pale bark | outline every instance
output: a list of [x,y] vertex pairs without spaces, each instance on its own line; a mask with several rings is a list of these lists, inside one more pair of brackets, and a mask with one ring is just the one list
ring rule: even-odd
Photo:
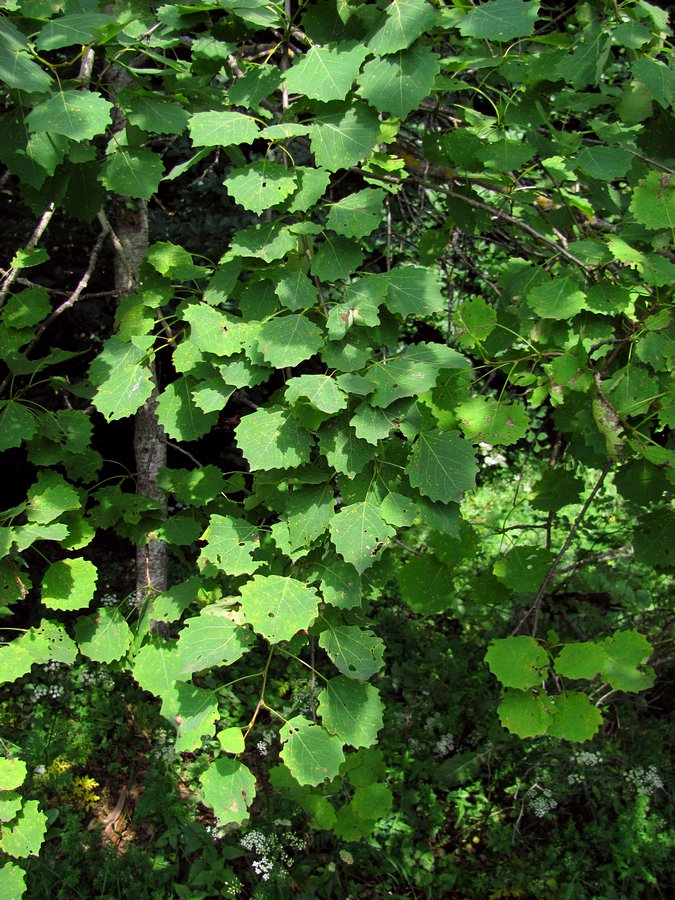
[[[158,484],[158,471],[166,465],[166,435],[157,418],[156,412],[158,395],[156,367],[152,362],[151,366],[153,389],[151,396],[136,413],[134,424],[134,447],[136,470],[136,494],[154,499],[159,505],[164,519],[167,512],[166,496]],[[141,266],[148,250],[148,218],[146,201],[117,198],[114,233],[115,257],[114,269],[115,287],[121,297],[135,290],[138,284]],[[136,547],[136,604],[139,609],[167,588],[167,548],[164,542],[150,536],[147,543]],[[123,69],[113,66],[108,75],[110,91],[112,95],[129,81],[129,74]],[[124,114],[119,108],[113,114],[113,130],[118,131],[125,127]]]

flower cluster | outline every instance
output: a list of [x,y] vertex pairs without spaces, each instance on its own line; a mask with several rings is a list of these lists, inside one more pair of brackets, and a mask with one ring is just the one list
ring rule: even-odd
[[600,753],[596,751],[587,751],[581,750],[574,754],[572,758],[574,762],[581,766],[590,767],[600,766],[604,761],[604,759]]
[[33,700],[39,700],[45,697],[52,700],[58,700],[62,698],[65,692],[65,688],[60,685],[37,685],[32,688]]
[[267,756],[270,748],[274,740],[274,734],[270,731],[266,731],[256,745],[258,751],[261,756]]
[[488,467],[502,466],[507,464],[506,456],[499,452],[492,452],[494,449],[492,445],[486,442],[480,442],[478,446],[483,458],[483,464]]
[[549,789],[534,785],[528,793],[528,804],[531,810],[538,818],[542,818],[558,806],[557,802]]
[[647,768],[641,767],[636,767],[627,771],[624,776],[627,782],[633,786],[639,795],[644,796],[650,796],[658,790],[662,790],[664,785],[656,767],[652,765]]
[[162,729],[156,733],[155,740],[155,746],[151,752],[154,757],[168,763],[172,762],[176,758],[175,747],[175,734]]
[[434,747],[434,754],[437,758],[441,759],[449,755],[455,749],[454,737],[451,733],[447,733],[440,736]]
[[[583,769],[593,768],[601,765],[605,761],[602,755],[596,751],[589,751],[581,750],[572,755],[572,762]],[[586,778],[584,771],[576,771],[571,773],[567,777],[567,781],[569,785],[581,784]]]
[[294,835],[288,835],[285,845],[276,835],[268,835],[258,830],[252,830],[240,840],[240,844],[243,849],[253,852],[256,858],[252,861],[252,869],[264,882],[268,882],[274,873],[285,874],[290,868],[292,864],[291,856],[286,852],[286,847],[293,849],[300,849],[303,845],[302,840]]

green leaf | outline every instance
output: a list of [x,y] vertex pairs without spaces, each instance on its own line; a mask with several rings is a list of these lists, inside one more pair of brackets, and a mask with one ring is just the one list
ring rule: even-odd
[[466,358],[450,348],[440,344],[423,344],[411,345],[399,355],[374,364],[369,368],[366,378],[375,388],[372,398],[373,405],[386,407],[396,400],[406,397],[414,397],[431,389],[435,384],[442,369],[469,368],[470,364]]
[[508,689],[498,709],[499,717],[502,725],[512,733],[522,738],[531,737],[545,734],[551,722],[550,703],[547,698],[528,692],[512,689]]
[[10,758],[0,757],[0,791],[13,791],[22,785],[26,778],[27,774],[27,767],[24,761],[18,758]]
[[35,661],[26,647],[21,645],[17,639],[7,644],[0,646],[0,684],[15,682],[20,678],[29,673]]
[[[179,281],[188,281],[208,275],[210,270],[194,264],[192,254],[179,245],[169,242],[159,241],[154,243],[148,248],[147,261],[161,274]],[[200,304],[199,306],[191,306],[187,309],[200,309],[204,307]]]
[[13,821],[20,810],[22,805],[22,799],[20,795],[13,791],[9,791],[0,795],[0,828],[3,823]]
[[378,140],[380,131],[380,123],[376,112],[365,104],[355,103],[346,107],[340,104],[335,105],[333,109],[317,117],[313,126],[310,142],[317,166],[333,172],[356,165],[367,157],[373,149]]
[[191,392],[196,383],[187,376],[182,376],[172,383],[160,394],[157,404],[157,418],[159,422],[171,438],[183,441],[191,441],[196,440],[208,432],[216,422],[218,418],[219,411],[203,412],[195,402]]
[[211,112],[196,112],[190,117],[188,128],[194,145],[211,147],[218,146],[224,147],[252,142],[257,138],[259,129],[253,118],[236,112]]
[[259,545],[258,529],[247,521],[229,516],[214,515],[210,517],[210,522],[201,539],[207,542],[201,551],[198,564],[201,568],[208,562],[213,564],[222,571],[231,576],[252,574],[260,567],[261,563],[253,560],[253,554]]
[[60,134],[77,141],[89,140],[104,132],[111,122],[112,104],[104,99],[96,92],[70,90],[58,93],[34,107],[25,119],[31,132],[42,132]]
[[294,405],[300,397],[304,397],[317,409],[329,414],[333,414],[347,407],[347,396],[337,385],[334,379],[327,375],[303,375],[292,379],[287,382],[285,397],[289,404]]
[[288,518],[287,523],[290,542],[294,549],[308,546],[325,531],[330,519],[334,514],[335,499],[332,486],[327,482],[316,486],[304,485],[295,489],[286,496],[284,507],[285,514]]
[[74,45],[87,45],[95,42],[99,33],[105,26],[114,25],[116,21],[114,17],[100,13],[76,13],[53,19],[45,24],[35,42],[37,48],[42,51],[48,51]]
[[394,268],[383,277],[387,284],[387,306],[389,310],[402,316],[416,315],[423,316],[442,312],[446,306],[446,302],[441,293],[437,271],[424,267],[412,265],[403,265]]
[[379,309],[386,291],[386,285],[381,276],[375,275],[360,277],[352,282],[347,289],[343,302],[331,308],[328,318],[328,332],[329,340],[334,341],[342,339],[353,326],[360,325],[367,327],[378,325],[380,321]]
[[533,496],[530,502],[533,508],[549,512],[556,512],[567,505],[579,502],[581,492],[584,486],[583,480],[577,477],[571,471],[560,469],[550,469],[544,473],[538,481],[533,484],[532,488]]
[[409,497],[395,492],[390,492],[383,499],[381,505],[382,514],[385,520],[395,527],[407,527],[413,524],[417,515],[416,502]]
[[280,755],[293,776],[301,785],[318,785],[326,780],[331,781],[338,773],[341,765],[344,761],[343,744],[339,737],[331,734],[324,728],[300,716],[296,716],[285,723],[281,730],[280,734],[283,745]]
[[499,172],[509,172],[518,169],[535,155],[536,148],[524,142],[506,139],[501,139],[488,143],[484,143],[476,153],[477,158],[489,168],[495,169]]
[[183,316],[190,325],[190,340],[199,351],[225,357],[238,352],[242,349],[242,331],[238,324],[240,321],[228,316],[220,310],[203,304],[195,305],[190,304],[185,309]]
[[419,37],[436,23],[438,13],[427,0],[393,0],[387,8],[385,18],[380,17],[368,40],[367,45],[375,54],[390,54],[407,48]]
[[527,295],[527,302],[529,306],[536,314],[545,319],[565,320],[573,317],[581,310],[585,308],[585,294],[580,288],[576,280],[569,276],[559,276],[532,289]]
[[369,630],[357,626],[342,625],[330,627],[321,633],[318,643],[326,652],[333,663],[343,675],[350,679],[366,680],[381,670],[384,664],[383,655],[385,649],[382,640]]
[[264,211],[283,202],[296,188],[296,178],[293,171],[280,164],[266,160],[260,160],[246,166],[232,170],[224,181],[225,187],[237,203],[259,215]]
[[190,117],[189,112],[176,104],[168,102],[160,97],[147,94],[132,94],[127,101],[125,97],[125,109],[127,122],[147,132],[154,134],[180,134],[185,128]]
[[112,154],[108,156],[101,169],[99,179],[107,189],[119,195],[148,200],[155,194],[164,173],[164,165],[161,156],[146,148],[131,148],[119,147]]
[[384,410],[371,407],[366,403],[362,403],[357,408],[350,422],[357,437],[371,444],[377,445],[379,441],[387,437],[394,426],[393,422]]
[[602,721],[602,717],[600,712],[585,694],[577,692],[566,692],[557,696],[551,703],[552,720],[546,733],[551,736],[577,742],[583,742],[592,738],[597,732]]
[[39,473],[36,482],[29,488],[26,515],[29,522],[44,524],[51,522],[66,511],[80,509],[81,503],[77,492],[62,476],[55,472],[44,471]]
[[427,617],[452,608],[455,600],[452,584],[452,576],[449,569],[431,556],[426,556],[421,558],[413,558],[399,568],[397,572],[397,578],[402,598],[415,612]]
[[203,689],[190,684],[178,683],[176,687],[174,697],[171,698],[170,703],[164,702],[162,708],[163,715],[178,724],[178,736],[175,746],[177,752],[196,750],[201,746],[203,739],[212,737],[215,730],[215,723],[219,717],[218,702],[216,697],[212,691]]
[[378,505],[368,501],[345,505],[331,520],[330,527],[331,539],[338,552],[346,562],[351,563],[360,574],[376,562],[381,549],[396,532],[383,518]]
[[536,591],[540,586],[553,559],[553,553],[542,548],[522,545],[515,547],[503,556],[497,559],[493,566],[494,575],[515,591],[520,592],[529,592]]
[[364,254],[358,244],[341,236],[327,234],[324,241],[316,252],[311,265],[311,273],[322,281],[330,283],[346,278],[360,266],[364,259]]
[[14,822],[3,825],[0,841],[0,849],[14,858],[22,858],[30,856],[37,856],[44,839],[47,827],[47,815],[39,810],[39,803],[36,799],[24,803],[20,812]]
[[243,753],[245,748],[245,741],[241,728],[235,727],[230,727],[218,732],[217,737],[221,747],[226,752],[236,754]]
[[512,445],[525,437],[530,424],[524,408],[517,403],[504,403],[492,398],[477,397],[456,406],[455,413],[465,437],[474,442],[484,442],[494,445]]
[[227,402],[234,393],[235,389],[226,385],[220,377],[216,376],[200,383],[192,392],[192,397],[197,407],[204,413],[220,413],[225,407]]
[[225,488],[225,482],[221,471],[213,465],[207,465],[193,470],[179,469],[161,469],[158,478],[158,483],[163,490],[173,493],[177,500],[184,504],[192,506],[201,506],[205,505],[218,496]]
[[292,367],[314,355],[321,347],[323,343],[323,337],[321,329],[302,315],[288,315],[278,317],[266,323],[261,327],[258,342],[258,347],[264,358],[271,365],[277,368]]
[[344,100],[367,54],[367,49],[361,44],[351,43],[339,44],[333,48],[312,46],[304,56],[285,73],[284,78],[287,89],[291,93],[301,94],[309,98],[326,102],[334,100]]
[[518,37],[529,36],[533,31],[535,22],[538,16],[539,4],[528,0],[490,0],[470,10],[460,22],[459,27],[460,33],[464,36],[506,42]]
[[312,624],[318,613],[319,597],[315,590],[304,583],[290,577],[271,575],[257,575],[240,588],[243,615],[256,631],[272,643],[290,640],[298,631],[305,630]]
[[545,678],[548,665],[548,656],[534,638],[522,635],[500,639],[496,639],[491,642],[485,657],[491,671],[504,686],[522,690],[539,685]]
[[224,615],[222,610],[212,607],[205,607],[197,617],[188,618],[184,623],[177,644],[177,650],[181,676],[188,676],[215,666],[230,665],[243,656],[255,641],[249,630],[237,625]]
[[379,691],[372,685],[360,683],[342,675],[330,680],[318,696],[318,712],[326,729],[340,738],[343,742],[356,748],[372,746],[377,740],[377,733],[382,728],[384,705],[380,699]]
[[98,662],[109,663],[120,658],[125,655],[129,647],[132,635],[129,627],[117,608],[102,608],[94,615],[79,618],[75,624],[75,637],[82,654]]
[[386,784],[374,783],[358,787],[354,794],[350,806],[357,818],[374,822],[387,816],[393,806],[393,798],[391,790]]
[[43,288],[37,286],[28,288],[9,297],[2,312],[2,320],[10,328],[19,329],[35,325],[43,320],[52,310],[52,305],[49,298],[49,293]]
[[576,157],[575,166],[580,169],[592,178],[604,181],[611,181],[625,176],[631,167],[632,161],[631,155],[621,148],[596,146],[584,148]]
[[379,224],[383,216],[384,210],[385,190],[368,188],[349,195],[332,206],[327,218],[327,227],[341,235],[354,238],[359,238],[369,235]]
[[295,173],[299,186],[289,206],[289,212],[307,211],[312,208],[324,193],[330,181],[329,173],[320,168],[312,167],[296,166]]
[[176,682],[186,679],[181,673],[181,661],[176,648],[176,641],[165,641],[158,638],[152,638],[150,643],[144,645],[136,655],[133,661],[132,674],[134,678],[143,689],[162,699],[168,710],[177,706]]
[[359,93],[378,111],[403,119],[411,112],[417,108],[423,99],[429,95],[435,78],[439,70],[439,57],[426,46],[419,44],[395,55],[370,61],[365,67],[358,80],[360,85]]
[[50,75],[42,69],[30,58],[29,49],[29,43],[26,37],[3,16],[0,22],[0,45],[3,49],[0,53],[0,80],[9,87],[27,92],[44,93],[50,90],[52,79]]
[[411,485],[419,489],[420,493],[432,500],[446,503],[459,500],[464,492],[474,486],[477,467],[472,446],[460,436],[458,432],[443,432],[435,430],[420,434],[414,446],[405,470]]
[[151,395],[153,386],[147,353],[131,343],[112,336],[105,344],[103,350],[93,362],[90,369],[90,379],[97,388],[92,401],[109,422],[134,414]]
[[[24,896],[26,889],[26,872],[18,866],[10,862],[6,862],[0,869],[0,894],[9,900],[19,900]],[[0,77],[2,74],[2,64],[0,61]]]
[[675,179],[671,176],[652,171],[639,184],[635,189],[631,201],[630,208],[638,222],[650,229],[675,228]]
[[346,424],[346,416],[339,419],[332,420],[322,427],[319,432],[319,444],[320,450],[328,462],[337,472],[350,478],[359,474],[375,455],[376,449],[366,442],[359,439]]
[[152,603],[152,614],[157,621],[172,622],[180,618],[185,610],[193,604],[197,599],[201,582],[198,577],[194,576],[185,581],[175,585],[155,597]]
[[292,467],[309,461],[312,439],[310,434],[298,426],[294,419],[283,412],[272,408],[263,408],[243,418],[235,430],[237,445],[248,462],[250,470]]
[[237,760],[221,757],[208,766],[200,776],[201,794],[203,802],[212,809],[216,818],[221,825],[232,824],[240,824],[248,818],[248,810],[256,795],[256,778],[245,765]]
[[51,659],[69,665],[73,664],[77,656],[77,647],[64,628],[60,623],[45,619],[41,622],[39,627],[31,629],[21,640],[32,654],[36,662],[45,662]]
[[88,606],[94,596],[98,573],[95,565],[90,561],[80,558],[75,558],[52,563],[46,573],[42,585],[41,599],[44,604],[51,609],[64,610],[77,610]]
[[276,287],[275,292],[283,306],[294,311],[309,309],[317,306],[318,296],[316,288],[303,271],[298,271],[279,280]]
[[336,558],[323,569],[320,580],[320,588],[326,603],[341,609],[350,609],[361,604],[361,577],[352,566]]
[[636,692],[647,689],[653,685],[655,676],[653,670],[648,667],[643,673],[637,668],[644,665],[652,653],[652,647],[645,636],[633,630],[629,630],[616,633],[603,641],[602,646],[606,658],[601,670],[602,677],[609,682],[613,689],[631,692]]
[[21,446],[22,442],[30,440],[35,434],[38,429],[38,422],[36,418],[26,405],[9,399],[0,410],[0,451]]
[[664,63],[646,56],[642,56],[632,62],[632,70],[637,80],[647,86],[654,100],[665,109],[671,108],[675,100],[675,72]]

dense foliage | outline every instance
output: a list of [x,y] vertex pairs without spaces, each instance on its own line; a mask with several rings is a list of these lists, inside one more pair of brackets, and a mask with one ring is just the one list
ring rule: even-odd
[[675,541],[673,424],[675,163],[674,78],[667,12],[646,0],[431,2],[208,0],[155,7],[143,0],[0,0],[0,178],[4,227],[0,240],[0,442],[6,478],[0,535],[2,736],[0,760],[2,896],[30,897],[432,896],[666,897],[667,716],[672,689],[671,593]]

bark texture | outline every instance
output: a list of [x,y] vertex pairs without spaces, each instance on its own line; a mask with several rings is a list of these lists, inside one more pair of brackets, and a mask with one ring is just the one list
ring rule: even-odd
[[[150,397],[136,413],[134,425],[134,448],[136,468],[136,492],[140,495],[150,497],[158,503],[164,519],[167,511],[166,496],[157,482],[159,470],[166,465],[166,434],[157,419],[156,410],[158,393],[157,386],[157,374],[153,363],[152,368],[153,391]],[[120,296],[130,293],[138,284],[140,268],[148,248],[148,228],[147,205],[145,201],[120,203],[115,219],[115,229],[122,252],[117,252],[115,262],[115,284]],[[151,537],[146,544],[137,546],[136,555],[136,603],[139,607],[167,588],[167,549],[165,543]]]
[[[158,471],[166,464],[166,434],[157,419],[156,411],[158,394],[156,367],[151,363],[153,390],[151,396],[136,413],[134,425],[134,447],[136,470],[136,494],[155,499],[162,512],[162,518],[166,518],[167,506],[166,498],[157,481]],[[148,249],[148,218],[146,201],[120,198],[117,202],[114,229],[117,240],[114,271],[115,287],[121,297],[135,290],[139,281],[140,269]],[[139,608],[167,587],[167,549],[165,543],[151,537],[145,545],[138,545],[136,551],[136,603]],[[111,66],[108,76],[108,85],[112,96],[130,81],[129,72],[117,66]],[[126,125],[123,110],[116,108],[113,114],[113,132],[121,131]]]

